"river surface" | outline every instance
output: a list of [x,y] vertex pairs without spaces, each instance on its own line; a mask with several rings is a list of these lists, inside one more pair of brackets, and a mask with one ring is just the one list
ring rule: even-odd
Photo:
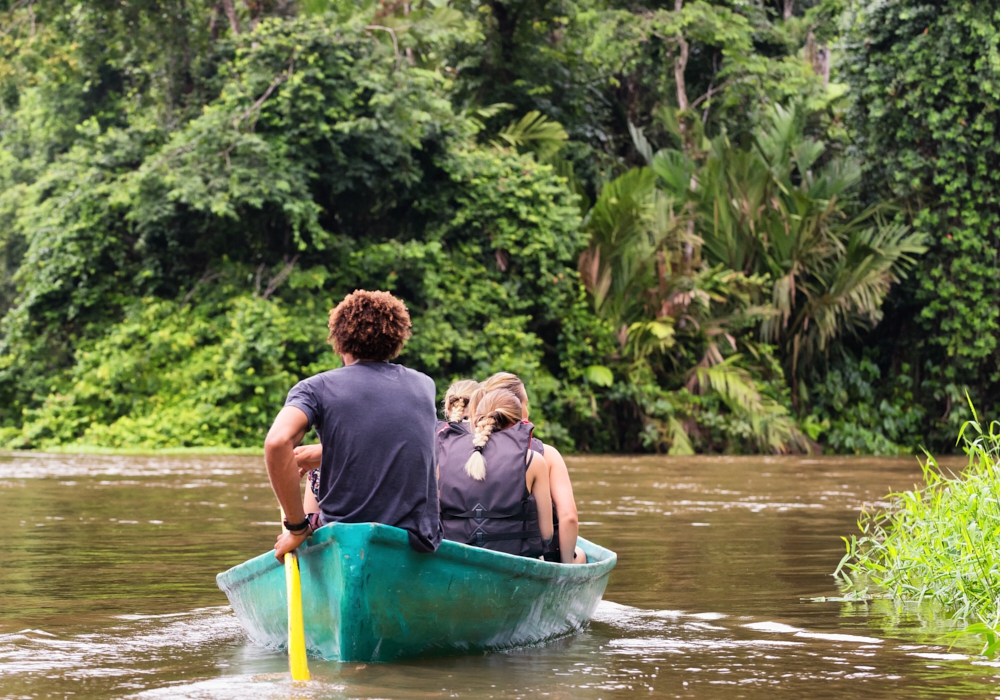
[[569,459],[585,537],[618,552],[619,562],[589,630],[553,643],[509,652],[388,664],[309,662],[315,681],[298,688],[288,680],[286,657],[249,643],[215,583],[215,574],[271,547],[278,529],[276,508],[260,458],[205,456],[126,457],[0,454],[0,698],[587,698],[831,698],[1000,697],[1000,662],[978,657],[976,639],[944,637],[957,624],[921,607],[898,609],[885,601],[854,603],[825,599],[841,595],[831,574],[844,552],[840,537],[855,532],[859,508],[920,480],[915,459],[582,457]]

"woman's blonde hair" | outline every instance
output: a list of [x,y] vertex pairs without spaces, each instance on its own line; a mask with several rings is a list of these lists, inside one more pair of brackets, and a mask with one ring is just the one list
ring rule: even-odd
[[475,412],[477,404],[485,394],[497,390],[504,390],[514,394],[522,405],[527,402],[527,395],[523,382],[514,374],[507,372],[497,372],[479,384],[478,389],[470,396],[469,405],[469,412],[470,416]]
[[466,414],[466,410],[469,406],[470,398],[479,386],[479,383],[473,380],[464,379],[454,382],[448,389],[445,395],[443,403],[445,417],[447,421],[454,422],[460,422]]
[[503,430],[521,421],[521,401],[514,393],[502,389],[488,392],[479,397],[476,410],[471,417],[474,451],[465,465],[466,474],[479,481],[484,480],[486,475],[485,462],[482,451],[493,432]]

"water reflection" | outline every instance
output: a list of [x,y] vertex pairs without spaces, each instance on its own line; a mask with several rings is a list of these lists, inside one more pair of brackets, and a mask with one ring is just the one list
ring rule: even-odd
[[619,565],[589,631],[542,646],[505,653],[377,665],[311,662],[314,682],[297,687],[288,680],[285,657],[251,646],[214,585],[214,574],[271,546],[276,526],[274,506],[259,459],[243,457],[136,457],[17,455],[0,458],[0,520],[8,563],[0,572],[0,696],[151,697],[234,698],[464,697],[487,698],[738,697],[938,697],[995,695],[1000,663],[977,657],[971,640],[951,649],[941,636],[954,627],[939,612],[916,606],[898,608],[887,601],[852,603],[828,599],[839,594],[830,573],[843,552],[839,536],[852,531],[861,503],[877,501],[889,490],[909,487],[920,477],[911,460],[580,458],[570,460],[586,535],[619,552]]

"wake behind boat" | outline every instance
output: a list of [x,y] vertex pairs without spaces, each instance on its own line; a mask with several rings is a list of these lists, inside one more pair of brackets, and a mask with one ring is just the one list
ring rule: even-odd
[[[588,556],[588,564],[568,565],[515,556],[444,540],[434,554],[417,553],[411,549],[406,531],[386,525],[336,523],[319,528],[299,549],[307,651],[329,660],[383,662],[406,658],[500,650],[542,642],[580,630],[587,624],[602,596],[618,555],[580,537],[578,544]],[[218,575],[217,582],[252,641],[268,648],[287,650],[288,629],[285,578],[282,566],[270,551]]]

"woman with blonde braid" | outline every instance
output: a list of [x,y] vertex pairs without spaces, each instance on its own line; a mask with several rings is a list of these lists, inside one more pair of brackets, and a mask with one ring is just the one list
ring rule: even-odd
[[[586,556],[580,548],[576,547],[579,525],[578,513],[567,466],[561,454],[553,447],[534,437],[533,449],[543,455],[549,467],[549,485],[553,503],[554,515],[555,537],[544,555],[547,561],[566,563],[586,563]],[[522,419],[527,421],[529,417],[528,397],[523,382],[514,374],[507,372],[498,372],[480,384],[481,393],[501,389],[509,391],[518,397],[522,405]],[[473,412],[478,397],[474,395],[470,400],[469,410]]]
[[532,449],[532,424],[522,421],[521,401],[510,391],[498,390],[475,395],[476,405],[468,426],[452,422],[438,435],[437,450],[442,523],[444,538],[505,553],[536,558],[543,554],[553,536],[551,500],[548,484],[549,467],[542,455]]
[[469,417],[468,410],[471,397],[478,388],[480,384],[473,380],[466,379],[456,381],[447,389],[443,402],[445,421],[454,423],[467,422]]

